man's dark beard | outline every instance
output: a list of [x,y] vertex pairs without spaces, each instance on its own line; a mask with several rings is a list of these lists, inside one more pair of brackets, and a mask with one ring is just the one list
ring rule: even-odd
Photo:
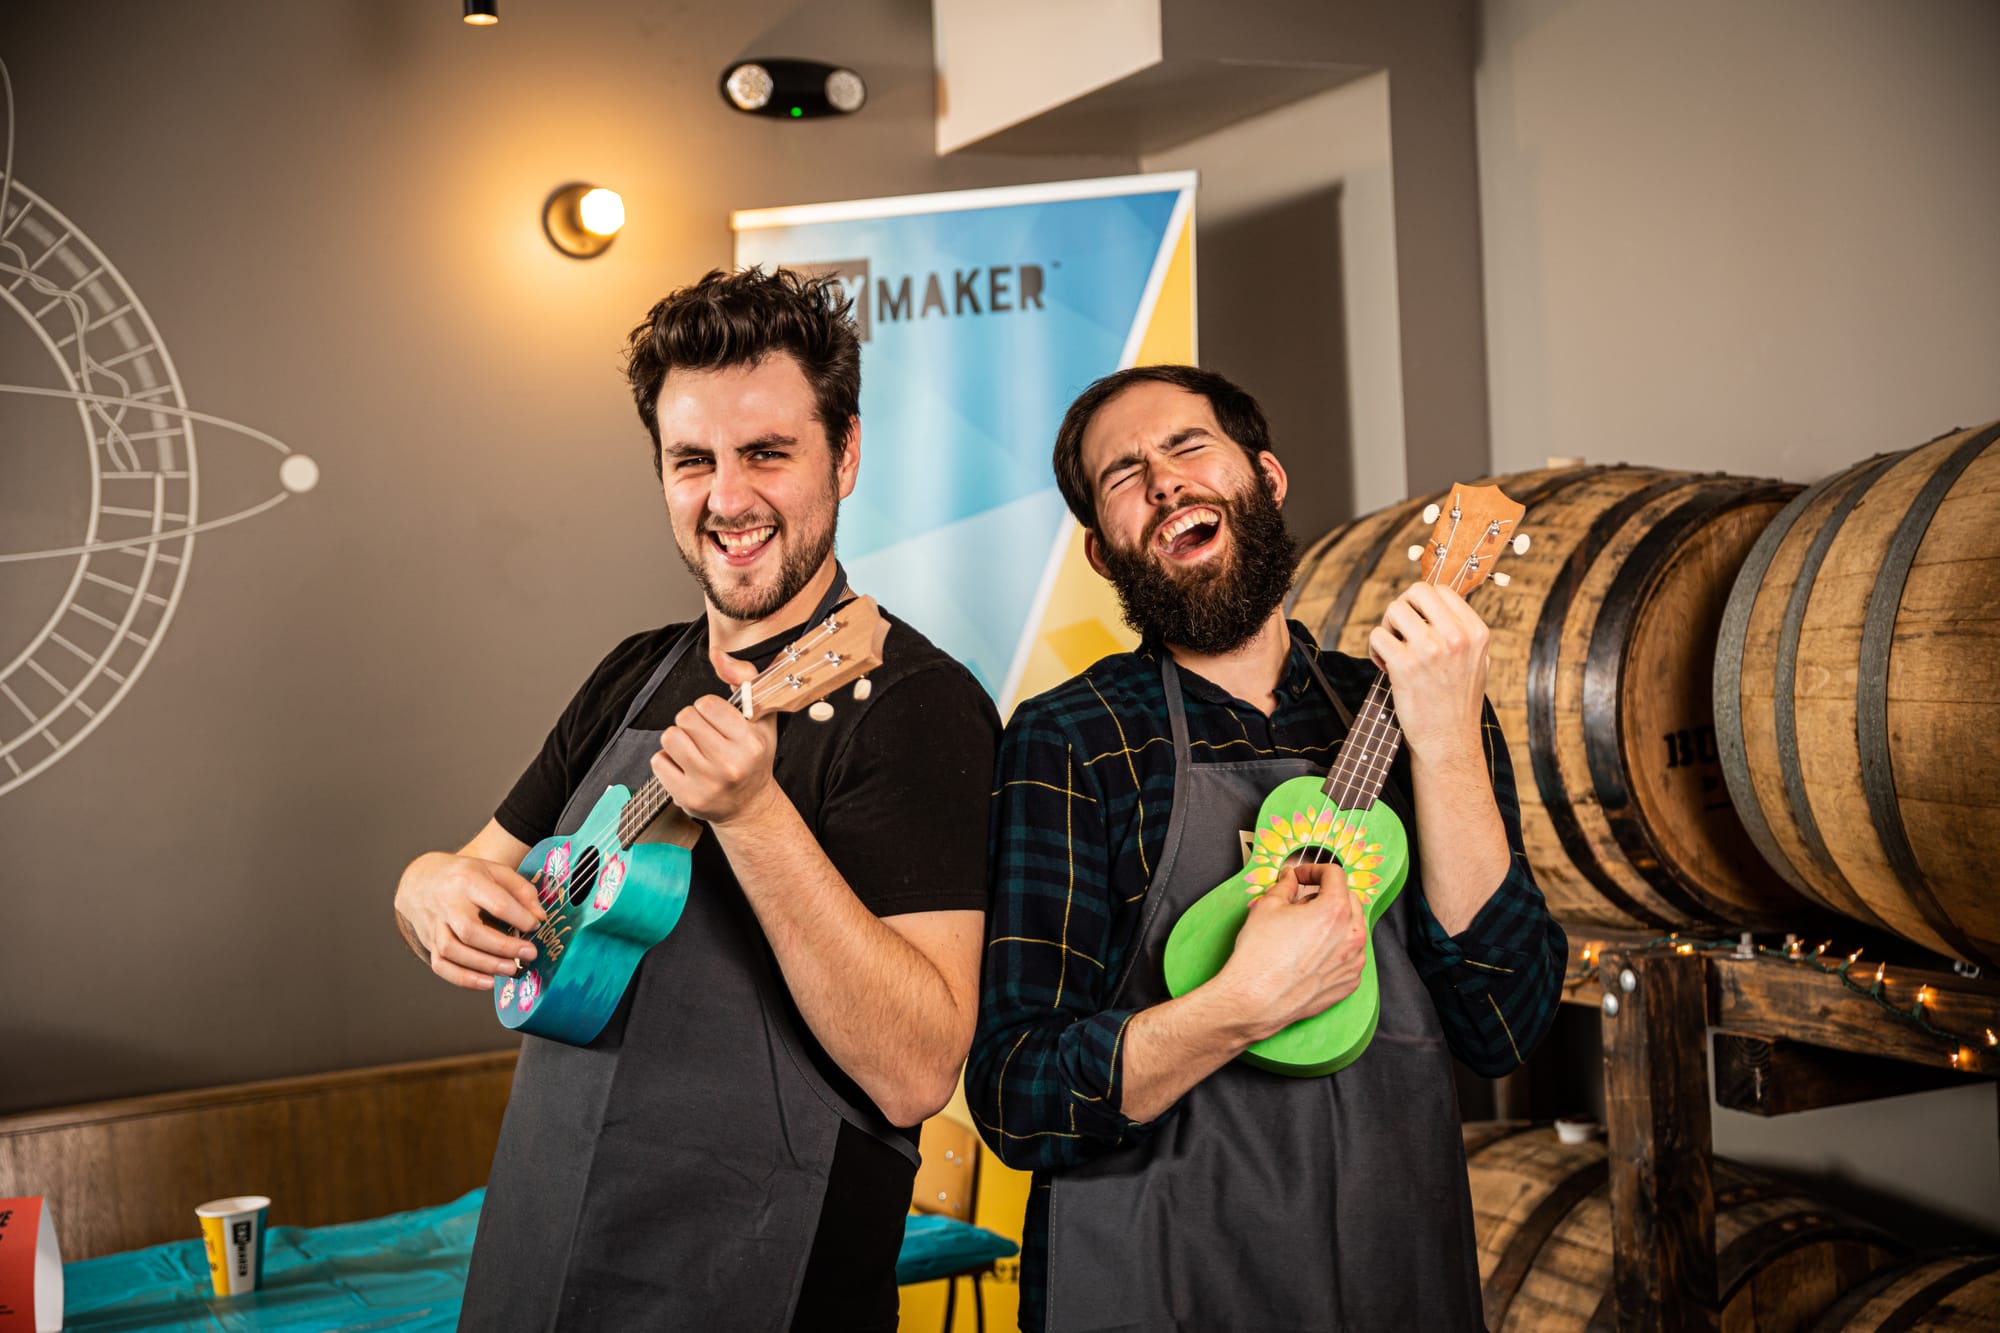
[[[716,586],[705,563],[676,545],[685,566],[701,587],[708,602],[736,621],[756,621],[775,613],[799,593],[818,571],[834,548],[838,512],[828,522],[823,541],[813,543],[811,547],[795,546],[788,548],[776,584],[770,593],[753,601],[738,601],[734,604],[724,600],[724,590]],[[697,542],[710,543],[709,529],[705,526],[695,534]],[[742,597],[742,593],[731,591],[730,597]]]
[[1099,550],[1129,626],[1144,638],[1208,654],[1229,653],[1249,640],[1283,601],[1295,572],[1297,553],[1267,479],[1260,472],[1256,484],[1232,500],[1210,502],[1224,513],[1232,542],[1226,568],[1216,572],[1205,563],[1187,570],[1170,567],[1151,550],[1161,522],[1156,517],[1136,550],[1123,550],[1106,541]]

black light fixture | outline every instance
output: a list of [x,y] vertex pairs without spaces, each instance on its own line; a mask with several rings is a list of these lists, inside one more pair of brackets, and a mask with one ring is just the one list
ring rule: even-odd
[[489,26],[498,23],[497,0],[464,0],[463,9],[463,20],[466,24],[476,26]]
[[762,58],[734,63],[723,72],[720,87],[725,102],[743,112],[785,119],[800,119],[857,112],[866,102],[866,87],[860,76],[853,70],[816,61]]

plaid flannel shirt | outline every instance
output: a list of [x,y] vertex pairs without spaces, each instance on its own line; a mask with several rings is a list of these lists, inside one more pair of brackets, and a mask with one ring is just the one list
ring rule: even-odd
[[[967,1102],[984,1139],[1006,1164],[1034,1172],[1022,1254],[1022,1327],[1040,1328],[1045,1274],[1047,1184],[1051,1174],[1145,1138],[1162,1119],[1142,1125],[1120,1114],[1121,1039],[1135,1009],[1109,1007],[1109,993],[1130,951],[1167,831],[1174,789],[1174,756],[1156,647],[1100,660],[1080,676],[1018,707],[1002,738],[992,828],[992,889],[978,1026],[966,1073]],[[1513,855],[1509,871],[1468,928],[1447,935],[1418,891],[1409,953],[1437,1008],[1447,1042],[1458,1059],[1480,1074],[1494,1078],[1516,1067],[1544,1036],[1557,1009],[1568,943],[1548,912],[1523,853],[1517,795],[1508,750],[1489,703],[1481,725],[1493,790]],[[1270,717],[1191,672],[1180,672],[1193,763],[1285,756],[1329,766],[1345,728],[1311,674],[1307,654],[1319,650],[1302,625],[1291,622],[1294,643]],[[1349,710],[1358,712],[1376,674],[1371,662],[1319,651],[1320,667]],[[1412,787],[1406,750],[1391,772],[1407,793]]]

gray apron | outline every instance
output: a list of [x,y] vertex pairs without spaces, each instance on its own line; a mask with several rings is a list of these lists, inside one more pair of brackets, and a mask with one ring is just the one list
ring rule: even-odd
[[[841,1123],[852,1124],[916,1162],[916,1148],[872,1109],[856,1107],[834,1090],[812,1064],[755,915],[708,837],[676,930],[645,955],[619,1011],[588,1048],[525,1036],[475,1240],[460,1327],[471,1330],[784,1330],[791,1321],[818,1224]],[[669,651],[568,803],[557,828],[575,828],[608,785],[635,788],[648,779],[660,732],[632,725],[683,654],[706,637],[700,620]],[[813,617],[822,619],[837,598],[831,592]],[[704,876],[704,858],[725,869]]]
[[[1472,1216],[1451,1061],[1434,1004],[1407,954],[1414,894],[1420,892],[1412,831],[1410,880],[1377,926],[1375,956],[1383,1005],[1379,1029],[1362,1057],[1329,1077],[1278,1076],[1233,1060],[1197,1085],[1149,1140],[1054,1176],[1050,1189],[1046,1329],[1206,1333],[1237,1330],[1357,1333],[1450,1333],[1483,1328]],[[1280,781],[1325,771],[1300,759],[1192,764],[1178,673],[1163,651],[1162,672],[1177,763],[1170,824],[1135,946],[1110,998],[1112,1007],[1145,1007],[1167,1000],[1161,960],[1171,927],[1188,906],[1243,867],[1238,831],[1252,827],[1261,801]],[[1353,719],[1314,664],[1314,675],[1350,728]],[[1409,828],[1413,813],[1406,800],[1392,803]]]

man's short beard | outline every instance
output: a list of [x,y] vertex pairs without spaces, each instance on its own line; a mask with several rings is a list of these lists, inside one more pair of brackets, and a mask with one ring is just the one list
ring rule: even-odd
[[1102,541],[1100,554],[1128,625],[1145,639],[1208,654],[1223,654],[1243,646],[1266,622],[1288,593],[1296,566],[1297,546],[1287,531],[1269,479],[1260,471],[1254,484],[1235,497],[1216,504],[1225,513],[1230,542],[1226,568],[1215,572],[1207,562],[1187,569],[1173,567],[1151,550],[1158,523],[1151,524],[1137,549],[1127,550]]
[[[719,587],[705,561],[675,544],[685,566],[701,587],[708,602],[732,620],[744,622],[760,620],[778,611],[800,592],[820,569],[834,549],[838,512],[829,519],[822,539],[807,546],[788,547],[775,585],[766,593],[753,588],[735,589]],[[704,529],[694,535],[698,543],[711,543],[708,531]]]

